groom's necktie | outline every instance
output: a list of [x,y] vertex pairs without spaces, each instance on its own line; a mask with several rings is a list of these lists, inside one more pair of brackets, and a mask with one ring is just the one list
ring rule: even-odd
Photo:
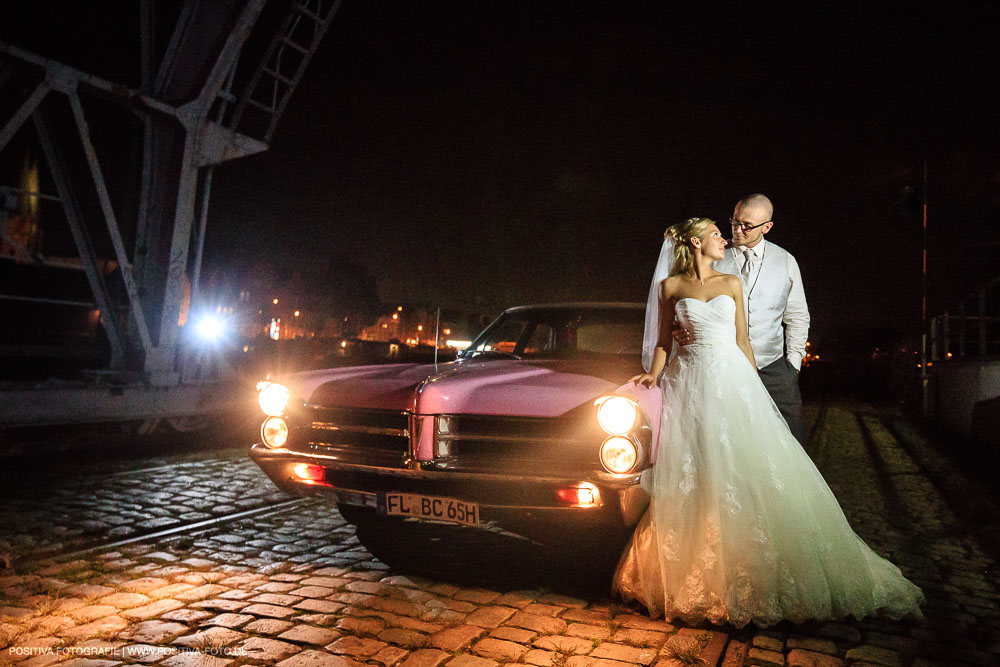
[[742,277],[748,281],[751,273],[752,263],[753,251],[748,249],[743,252],[743,265],[741,269]]

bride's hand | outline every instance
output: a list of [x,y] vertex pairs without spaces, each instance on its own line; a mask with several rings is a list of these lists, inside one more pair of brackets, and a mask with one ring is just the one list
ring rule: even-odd
[[652,375],[647,373],[643,373],[633,377],[628,381],[638,384],[642,385],[648,388],[652,388],[656,383],[656,378]]

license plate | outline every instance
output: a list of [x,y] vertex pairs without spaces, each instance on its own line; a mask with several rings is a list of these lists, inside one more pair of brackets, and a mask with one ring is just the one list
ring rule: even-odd
[[471,526],[479,526],[479,508],[478,503],[464,501],[452,498],[393,492],[378,493],[378,510],[381,515],[396,516],[442,521]]

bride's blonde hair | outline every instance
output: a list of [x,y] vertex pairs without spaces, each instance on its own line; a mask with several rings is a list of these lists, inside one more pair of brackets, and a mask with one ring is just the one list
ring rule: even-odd
[[674,262],[670,272],[670,276],[692,273],[694,269],[694,258],[691,240],[702,236],[710,225],[717,224],[709,218],[694,217],[670,227],[666,230],[665,235],[673,240],[675,246],[674,251]]

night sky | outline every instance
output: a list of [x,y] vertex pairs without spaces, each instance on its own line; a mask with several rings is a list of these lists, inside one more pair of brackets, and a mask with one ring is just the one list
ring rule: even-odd
[[[380,297],[387,303],[420,303],[492,313],[516,304],[565,300],[644,300],[664,228],[689,216],[708,216],[725,223],[737,198],[753,192],[767,193],[775,203],[775,227],[768,237],[798,257],[817,336],[872,327],[911,329],[920,321],[921,165],[928,161],[931,314],[996,274],[1000,246],[1000,68],[995,33],[1000,13],[993,3],[952,2],[921,10],[912,3],[801,2],[780,10],[765,4],[686,2],[597,3],[508,0],[436,2],[346,0],[264,154],[227,163],[215,172],[205,268],[244,267],[265,258],[285,270],[325,263],[335,252],[355,256],[377,277]],[[136,34],[129,26],[117,26],[114,34]]]
[[237,248],[253,256],[265,246],[291,264],[312,261],[329,248],[356,254],[376,274],[382,299],[496,309],[525,302],[601,299],[644,300],[664,227],[696,214],[726,221],[737,197],[764,191],[775,202],[775,227],[768,237],[798,257],[817,332],[879,325],[905,329],[920,317],[920,212],[916,197],[907,198],[905,188],[921,189],[922,160],[928,160],[932,307],[996,274],[1000,216],[1000,155],[997,122],[1000,74],[994,36],[998,13],[955,2],[949,9],[915,10],[911,3],[870,3],[849,8],[833,3],[809,3],[777,13],[761,5],[706,6],[703,2],[665,2],[624,9],[616,3],[484,2],[346,2],[265,154],[228,165],[217,174],[208,261],[221,260]]

